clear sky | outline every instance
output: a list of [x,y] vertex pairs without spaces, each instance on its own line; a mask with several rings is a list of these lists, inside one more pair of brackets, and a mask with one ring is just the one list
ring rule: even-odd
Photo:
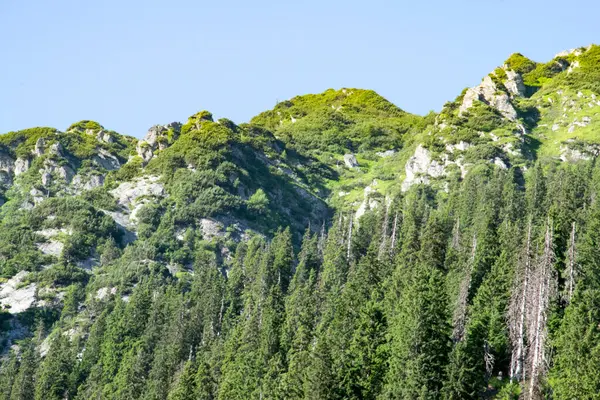
[[153,125],[186,120],[189,115],[206,108],[217,117],[227,117],[240,124],[284,99],[300,94],[321,92],[329,88],[353,87],[373,89],[406,111],[422,114],[440,109],[444,102],[455,98],[464,87],[476,85],[482,77],[514,52],[520,52],[537,61],[547,61],[561,50],[600,42],[600,0],[397,0],[393,1],[313,0],[288,1],[176,0],[0,0],[0,133],[35,126],[51,126],[64,130],[70,123],[90,118],[115,131],[140,137]]

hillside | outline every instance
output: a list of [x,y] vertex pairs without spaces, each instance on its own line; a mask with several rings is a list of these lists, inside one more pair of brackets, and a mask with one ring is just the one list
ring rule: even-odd
[[468,88],[437,112],[422,117],[405,112],[373,91],[349,88],[293,97],[239,125],[201,110],[184,121],[152,126],[142,141],[110,130],[95,121],[82,120],[63,130],[38,126],[0,136],[0,399],[245,399],[582,398],[600,392],[599,361],[600,253],[600,170],[596,162],[600,143],[600,45],[564,51],[548,62],[539,64],[516,52],[472,89]]

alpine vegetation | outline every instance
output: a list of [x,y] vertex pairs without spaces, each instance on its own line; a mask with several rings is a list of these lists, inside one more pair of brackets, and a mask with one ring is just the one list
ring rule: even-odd
[[370,90],[347,88],[294,97],[240,125],[202,110],[186,120],[151,127],[143,140],[119,134],[94,121],[82,120],[63,130],[41,127],[0,134],[0,400],[125,399],[164,400],[219,399],[598,399],[600,391],[600,117],[600,46],[593,45],[560,53],[544,64],[514,53],[503,64],[437,112],[422,117],[404,111]]

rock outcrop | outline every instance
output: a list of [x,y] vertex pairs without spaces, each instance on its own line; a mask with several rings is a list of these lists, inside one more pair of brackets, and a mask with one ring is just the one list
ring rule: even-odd
[[11,314],[18,314],[24,312],[34,305],[36,298],[36,284],[32,283],[26,286],[22,286],[23,279],[28,276],[30,272],[22,271],[15,275],[5,283],[0,285],[0,305]]
[[344,158],[344,162],[347,167],[350,168],[357,168],[359,165],[355,155],[353,154],[345,154],[343,158]]
[[521,97],[525,96],[526,92],[526,88],[523,81],[521,75],[512,70],[507,69],[505,70],[507,78],[504,82],[505,87],[509,91],[512,96],[517,97]]
[[138,155],[146,162],[150,161],[154,156],[157,150],[164,150],[172,141],[177,139],[181,129],[181,124],[178,122],[173,122],[165,126],[155,125],[149,129],[144,139],[137,144],[136,150]]
[[481,84],[472,88],[468,89],[464,96],[462,103],[459,110],[460,114],[465,113],[468,109],[472,107],[475,101],[481,101],[496,109],[507,119],[513,121],[517,119],[517,113],[510,101],[510,97],[504,92],[500,91],[490,76],[488,75],[483,80]]

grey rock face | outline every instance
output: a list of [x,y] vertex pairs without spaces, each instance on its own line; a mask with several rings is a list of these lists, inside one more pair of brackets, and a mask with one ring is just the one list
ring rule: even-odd
[[118,169],[121,165],[117,157],[113,155],[107,151],[103,149],[99,149],[98,154],[93,157],[93,161],[102,168],[106,169],[106,170],[110,171]]
[[138,143],[136,150],[139,156],[147,163],[153,157],[156,150],[165,150],[168,146],[168,134],[171,130],[176,138],[180,131],[182,125],[178,122],[173,122],[165,126],[155,125],[149,129],[144,139]]
[[30,165],[30,160],[26,158],[18,158],[15,162],[14,169],[14,171],[15,177],[24,173],[29,169]]
[[90,190],[94,188],[103,186],[105,178],[105,176],[101,174],[96,174],[87,176],[83,176],[78,174],[74,177],[72,181],[72,185],[76,192],[83,190]]
[[47,255],[51,255],[56,257],[60,257],[64,248],[64,244],[62,242],[52,239],[51,239],[43,243],[40,243],[36,245],[41,252]]
[[509,96],[505,93],[498,91],[497,87],[489,75],[483,79],[481,84],[475,87],[468,89],[464,97],[459,110],[460,114],[462,114],[470,108],[472,107],[475,101],[481,101],[496,109],[506,118],[512,121],[516,120],[517,116],[517,112],[511,104]]
[[598,145],[590,144],[579,146],[576,148],[572,147],[573,140],[567,140],[560,148],[560,159],[564,162],[576,162],[582,160],[589,160],[596,157],[600,154],[600,146]]
[[359,165],[357,160],[354,154],[345,154],[344,157],[344,161],[345,165],[349,168],[357,168]]
[[0,171],[6,171],[4,172],[11,174],[14,169],[15,160],[8,154],[1,150],[0,151]]
[[512,70],[506,70],[507,79],[504,84],[507,89],[513,96],[517,97],[521,97],[525,96],[526,92],[526,88],[523,82],[521,75]]
[[56,162],[49,159],[44,162],[44,168],[40,172],[42,175],[42,182],[45,186],[49,185],[51,181],[53,176],[62,180],[68,184],[72,181],[75,175],[75,171],[68,165],[60,165]]
[[142,158],[145,163],[149,162],[153,157],[154,155],[152,147],[147,143],[142,141],[137,144],[136,149],[137,154]]
[[164,126],[156,125],[152,127],[151,127],[147,133],[144,139],[144,141],[150,145],[151,147],[155,146],[160,136],[163,136],[168,130],[169,129]]
[[58,142],[55,142],[50,148],[50,153],[57,156],[62,157],[64,157],[64,149],[62,145]]
[[21,271],[14,276],[4,284],[0,284],[0,304],[3,308],[8,310],[12,314],[19,314],[29,309],[35,302],[36,285],[35,282],[24,287],[19,287],[21,283],[28,274],[30,273],[26,271]]
[[214,237],[221,237],[225,235],[225,230],[223,224],[213,219],[209,218],[202,218],[200,221],[203,237],[207,239],[210,239]]
[[51,173],[47,171],[44,171],[41,175],[41,179],[42,185],[46,186],[47,187],[51,182]]
[[34,153],[36,156],[40,156],[44,154],[45,148],[45,142],[43,138],[39,138],[36,143],[34,151]]
[[4,171],[0,170],[0,185],[3,185],[8,186],[12,184],[12,179],[10,174]]
[[159,177],[155,176],[146,176],[131,182],[124,182],[110,192],[117,200],[122,207],[129,209],[138,202],[141,197],[156,196],[160,197],[165,195],[163,184],[159,183]]

